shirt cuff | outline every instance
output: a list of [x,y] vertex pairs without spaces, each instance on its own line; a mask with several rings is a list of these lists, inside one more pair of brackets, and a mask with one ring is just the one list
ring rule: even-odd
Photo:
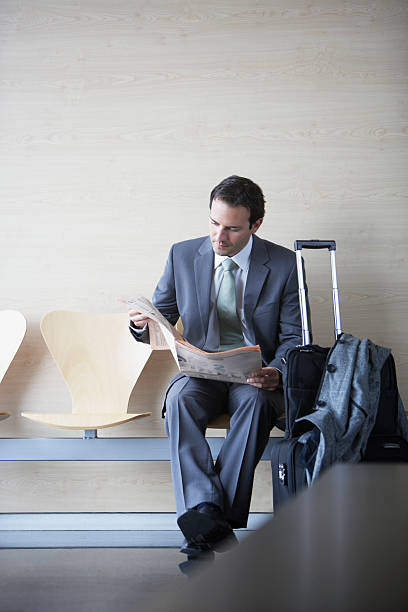
[[136,327],[133,322],[134,321],[130,321],[129,326],[136,334],[141,336],[146,330],[148,326],[147,327],[147,323],[143,328]]

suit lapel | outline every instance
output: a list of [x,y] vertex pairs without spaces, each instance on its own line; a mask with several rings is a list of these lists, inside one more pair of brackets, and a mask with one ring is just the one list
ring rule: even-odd
[[205,331],[208,329],[211,294],[211,287],[213,275],[214,255],[210,239],[208,237],[203,243],[196,256],[194,262],[194,269],[195,281],[198,305],[203,326]]
[[251,254],[250,265],[246,284],[244,300],[244,307],[245,317],[248,324],[251,325],[253,313],[256,306],[264,284],[270,270],[267,264],[269,263],[269,258],[267,250],[262,240],[255,235],[253,237],[253,245]]

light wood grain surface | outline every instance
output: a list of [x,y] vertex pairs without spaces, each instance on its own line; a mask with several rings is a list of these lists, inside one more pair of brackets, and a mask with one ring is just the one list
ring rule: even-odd
[[[0,384],[3,379],[4,375],[9,367],[17,351],[20,346],[26,331],[26,320],[20,312],[13,310],[4,310],[0,312],[0,336],[1,340],[0,351]],[[0,412],[0,422],[6,419],[10,416],[8,412]]]
[[0,313],[0,336],[1,340],[0,353],[0,384],[17,351],[20,346],[26,332],[26,320],[20,312],[12,310],[2,310]]
[[[1,384],[0,410],[12,413],[1,425],[1,436],[49,436],[48,427],[21,419],[20,411],[70,412],[70,397],[41,337],[38,324],[45,313],[58,308],[105,313],[122,310],[115,297],[139,294],[150,296],[161,273],[171,243],[207,233],[208,195],[214,184],[232,173],[248,176],[260,184],[266,194],[267,212],[260,235],[291,248],[295,238],[320,238],[337,240],[341,310],[344,330],[394,349],[402,397],[408,405],[407,252],[407,80],[406,75],[408,6],[405,0],[299,0],[249,3],[243,0],[139,1],[83,0],[80,4],[61,0],[3,0],[0,4],[1,71],[0,91],[1,213],[2,308],[20,310],[28,320],[28,331],[20,350]],[[162,435],[161,394],[175,367],[162,355],[155,362],[161,366],[142,373],[137,406],[154,414],[150,422],[124,424],[105,435],[135,435],[141,426],[145,435]],[[328,264],[312,252],[305,257],[312,300],[315,338],[323,344],[332,342]]]
[[142,417],[150,416],[151,412],[128,412],[128,408],[130,396],[152,352],[150,345],[135,342],[128,331],[129,320],[126,313],[100,314],[59,310],[46,313],[41,322],[41,331],[48,348],[66,383],[72,397],[72,412],[63,414],[40,412],[23,412],[22,416],[37,422],[65,429],[96,429],[114,426]]
[[[166,461],[142,462],[123,461],[112,462],[100,461],[94,462],[78,461],[60,462],[9,462],[0,462],[0,512],[176,512],[171,480],[170,463]],[[252,512],[272,512],[272,494],[270,462],[262,461],[256,469],[253,498],[251,508]]]

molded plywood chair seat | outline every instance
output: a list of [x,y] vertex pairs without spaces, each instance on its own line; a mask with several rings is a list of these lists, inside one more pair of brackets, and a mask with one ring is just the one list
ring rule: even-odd
[[226,413],[222,413],[208,424],[207,428],[224,429],[229,429],[230,427],[230,415]]
[[52,311],[45,315],[41,323],[41,331],[50,352],[57,364],[71,393],[72,401],[72,414],[52,413],[33,413],[23,412],[22,416],[43,424],[69,429],[95,430],[124,423],[152,413],[127,414],[130,395],[151,353],[150,345],[135,342],[128,330],[128,313],[106,314],[98,314],[64,311]]
[[[15,355],[20,346],[26,332],[26,321],[24,317],[20,312],[13,310],[4,310],[0,312],[0,382],[1,382]],[[0,412],[0,420],[3,420],[10,415],[6,412]]]

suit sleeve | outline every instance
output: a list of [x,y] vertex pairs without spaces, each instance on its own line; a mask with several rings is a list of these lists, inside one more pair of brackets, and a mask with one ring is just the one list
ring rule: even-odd
[[[163,274],[159,281],[153,294],[152,302],[165,318],[173,325],[175,325],[179,317],[177,305],[173,265],[174,245],[170,251]],[[150,343],[149,331],[148,327],[141,329],[136,328],[131,321],[129,328],[132,335],[138,342]]]
[[[299,297],[297,273],[296,262],[288,276],[284,290],[282,294],[280,306],[278,345],[273,359],[268,365],[276,368],[282,370],[282,364],[281,360],[288,349],[302,344],[302,328],[299,301]],[[310,323],[310,311],[308,301],[307,302],[308,317]],[[305,284],[306,292],[306,300],[307,298],[307,287]]]
[[174,245],[170,251],[163,274],[160,279],[153,294],[153,303],[161,313],[172,325],[176,324],[179,317],[179,312],[177,302],[176,288],[174,270]]
[[150,343],[149,330],[147,325],[142,329],[138,328],[134,325],[132,321],[130,321],[129,326],[129,330],[133,337],[134,337],[136,341],[146,343]]

